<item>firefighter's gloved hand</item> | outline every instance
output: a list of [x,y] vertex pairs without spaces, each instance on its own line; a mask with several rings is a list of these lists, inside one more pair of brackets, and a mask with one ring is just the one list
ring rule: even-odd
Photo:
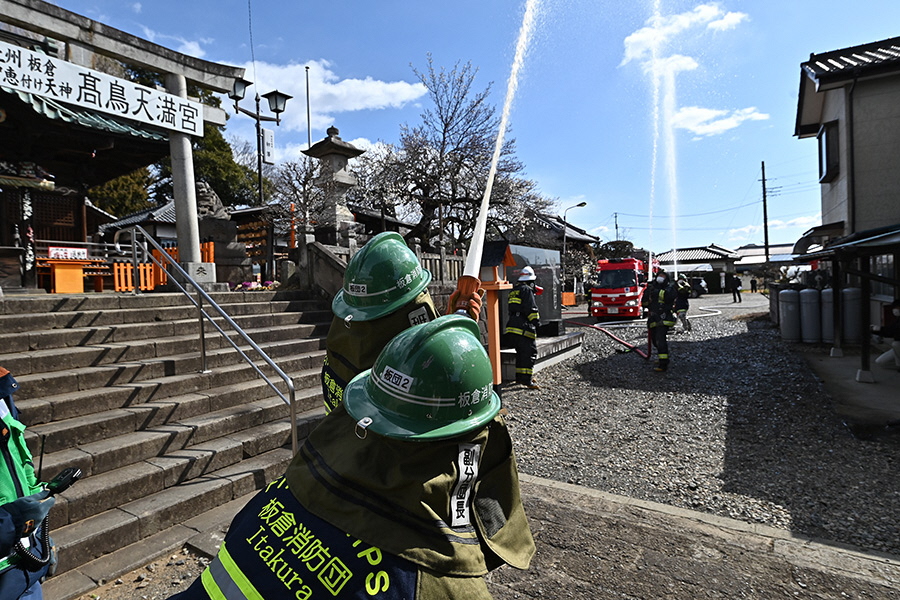
[[20,498],[12,502],[0,506],[10,514],[16,527],[16,531],[19,537],[29,534],[44,520],[55,502],[55,498],[49,495],[49,491],[44,490],[35,494]]
[[482,299],[485,293],[484,289],[480,288],[466,298],[461,298],[461,293],[459,289],[452,293],[449,298],[446,314],[454,314],[457,310],[457,305],[461,300],[466,306],[466,313],[477,322],[479,319],[483,303]]

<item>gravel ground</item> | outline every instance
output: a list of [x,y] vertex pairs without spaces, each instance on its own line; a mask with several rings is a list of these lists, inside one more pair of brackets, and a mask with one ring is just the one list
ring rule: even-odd
[[[569,326],[586,334],[580,355],[537,373],[542,389],[536,391],[514,386],[503,391],[520,471],[618,494],[762,524],[875,551],[900,555],[900,477],[900,443],[890,437],[867,442],[856,438],[832,411],[830,400],[803,361],[801,352],[818,350],[782,343],[762,306],[730,305],[730,298],[712,296],[692,303],[693,332],[669,335],[672,363],[667,373],[654,373],[651,364],[594,328]],[[185,552],[161,559],[83,596],[79,600],[163,600],[191,583],[208,561]],[[609,330],[639,347],[646,344],[646,329],[641,324]],[[723,302],[719,314],[703,313],[697,308]],[[595,320],[573,312],[569,320],[593,324]]]
[[[693,332],[669,335],[672,362],[667,373],[655,373],[648,362],[596,329],[584,327],[585,341],[579,356],[538,372],[539,392],[516,387],[504,392],[520,472],[594,488],[604,491],[785,529],[870,550],[900,554],[900,479],[900,444],[890,437],[868,442],[856,439],[832,410],[829,398],[804,362],[801,352],[818,350],[783,343],[763,307],[745,308],[727,303],[717,315],[692,319]],[[646,348],[646,328],[638,326],[610,330],[619,337]],[[690,314],[701,314],[694,306],[708,306],[712,303],[694,300]],[[593,323],[594,319],[573,315],[569,321]],[[709,299],[723,303],[724,296]]]

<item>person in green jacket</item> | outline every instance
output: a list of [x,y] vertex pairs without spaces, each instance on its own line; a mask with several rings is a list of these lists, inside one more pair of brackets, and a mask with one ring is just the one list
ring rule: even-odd
[[[344,388],[353,377],[370,367],[387,342],[400,332],[412,326],[432,321],[440,314],[427,288],[433,275],[421,266],[418,259],[397,232],[382,232],[375,236],[350,259],[346,268],[341,289],[332,300],[333,319],[326,338],[326,356],[321,373],[321,380],[326,413],[333,410],[342,402]],[[482,304],[481,295],[477,292],[465,299],[468,313],[477,322]],[[450,298],[448,309],[454,306],[461,292],[457,291]]]
[[[24,439],[25,426],[18,420],[19,413],[13,400],[13,394],[18,388],[18,383],[7,369],[0,366],[0,450],[2,457],[0,464],[0,600],[39,600],[43,597],[40,582],[50,568],[48,537],[41,535],[47,523],[42,524],[55,501],[43,487],[36,477],[31,456]],[[23,548],[28,548],[29,554],[23,553]]]
[[284,475],[259,492],[234,518],[216,557],[196,582],[172,600],[319,599],[490,600],[484,574],[504,564],[526,570],[536,550],[522,504],[512,442],[493,385],[492,369],[475,321],[463,315],[449,315],[403,330],[387,344],[372,366],[349,381],[342,402],[311,432]]

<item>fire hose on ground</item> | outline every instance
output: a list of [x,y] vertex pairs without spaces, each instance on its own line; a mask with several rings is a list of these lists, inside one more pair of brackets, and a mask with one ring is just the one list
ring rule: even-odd
[[646,360],[650,359],[650,347],[649,332],[648,335],[648,349],[646,352],[634,345],[616,336],[612,332],[605,328],[592,324],[566,320],[566,322],[572,325],[587,327],[599,330],[614,340],[622,344]]
[[[565,319],[565,322],[572,325],[586,327],[598,330],[602,332],[612,339],[622,344],[646,360],[649,360],[652,349],[649,329],[648,331],[647,352],[630,343],[618,337],[606,328],[593,324],[586,323]],[[693,318],[713,316],[722,312],[713,308],[699,307],[699,310],[708,312],[708,314],[694,316]]]

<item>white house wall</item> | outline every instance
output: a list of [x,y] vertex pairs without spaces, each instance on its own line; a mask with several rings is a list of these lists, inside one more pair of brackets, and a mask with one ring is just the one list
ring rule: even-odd
[[848,201],[848,158],[849,152],[847,122],[848,124],[845,96],[845,88],[837,88],[825,92],[821,121],[822,124],[834,121],[839,121],[839,130],[838,134],[840,152],[838,176],[830,182],[821,185],[822,223],[831,223],[840,221],[849,224]]

